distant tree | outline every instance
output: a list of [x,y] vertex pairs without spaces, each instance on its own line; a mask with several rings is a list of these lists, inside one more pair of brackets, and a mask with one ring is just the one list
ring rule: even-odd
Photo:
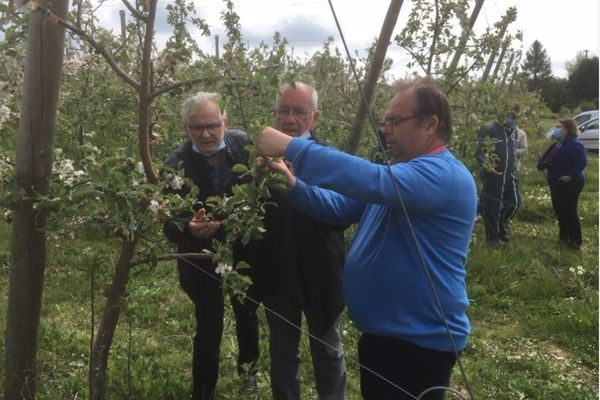
[[585,101],[594,101],[598,104],[599,66],[599,58],[597,57],[588,58],[580,60],[575,66],[568,78],[570,88],[574,96],[574,100],[578,103]]
[[567,78],[558,78],[552,77],[540,83],[540,91],[545,103],[552,112],[557,113],[564,107],[572,108],[573,104],[573,97],[571,92],[569,89],[569,84]]
[[525,60],[522,66],[522,70],[528,81],[528,88],[531,90],[535,90],[540,89],[541,82],[548,79],[552,76],[551,63],[549,56],[541,43],[537,40],[535,40],[527,52]]

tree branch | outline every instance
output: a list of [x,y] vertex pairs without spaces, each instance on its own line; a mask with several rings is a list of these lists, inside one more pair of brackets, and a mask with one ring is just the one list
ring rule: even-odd
[[123,3],[127,8],[133,15],[134,17],[139,19],[143,21],[143,22],[147,22],[148,18],[149,17],[145,15],[139,11],[134,7],[126,0],[122,0]]
[[167,86],[165,86],[153,92],[150,96],[151,100],[165,93],[175,89],[182,86],[189,85],[205,81],[211,79],[216,79],[213,77],[200,77],[202,78],[197,78],[184,81],[176,82]]
[[64,27],[82,38],[86,41],[99,53],[103,56],[114,72],[137,91],[139,90],[140,84],[132,77],[123,70],[109,52],[89,34],[82,30],[72,25],[68,22],[52,13],[52,11],[42,5],[38,5],[38,8],[44,11]]

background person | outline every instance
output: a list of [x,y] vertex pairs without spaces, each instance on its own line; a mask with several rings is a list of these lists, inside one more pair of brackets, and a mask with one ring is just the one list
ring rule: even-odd
[[[465,312],[468,304],[464,266],[474,222],[476,203],[476,187],[470,172],[446,147],[451,135],[451,116],[446,95],[427,79],[402,84],[386,110],[383,132],[388,150],[392,156],[391,178],[387,166],[377,164],[298,138],[293,138],[272,128],[264,128],[257,140],[257,147],[263,155],[275,157],[283,156],[291,163],[298,178],[294,177],[281,160],[272,162],[272,167],[286,175],[291,189],[286,196],[290,203],[312,216],[334,224],[357,223],[356,232],[348,253],[343,276],[344,293],[350,317],[362,333],[358,347],[359,360],[362,366],[360,371],[361,393],[368,400],[412,399],[433,386],[448,386],[451,370],[456,360],[456,353],[437,308],[421,259],[421,254],[431,274],[432,283],[441,302],[457,351],[464,349],[469,331],[469,323]],[[444,390],[434,390],[421,398],[428,400],[444,398]],[[417,240],[410,233],[407,215],[410,219]],[[373,371],[394,383],[390,383],[369,371]],[[401,203],[392,178],[401,194]]]
[[[475,153],[475,157],[480,167],[480,176],[482,183],[482,187],[480,195],[480,211],[485,225],[486,242],[493,246],[509,241],[508,230],[508,225],[518,209],[520,202],[520,197],[517,170],[516,145],[517,140],[516,127],[518,116],[519,106],[515,105],[511,110],[507,111],[502,122],[496,121],[478,133],[478,142]],[[484,151],[483,141],[488,137],[494,140],[493,156],[497,159],[491,164],[488,156]]]
[[528,150],[528,143],[527,136],[526,132],[521,129],[518,125],[516,128],[516,166],[518,173],[521,169],[521,166],[524,160]]
[[[310,337],[309,341],[318,398],[325,400],[343,400],[345,396],[346,369],[339,329],[339,319],[344,306],[341,284],[341,278],[344,260],[343,226],[322,222],[292,207],[280,193],[274,192],[272,200],[275,204],[267,208],[264,223],[267,230],[263,238],[264,249],[260,282],[264,289],[263,301],[270,332],[271,384],[273,400],[296,400],[307,398],[300,395],[299,345],[301,333],[297,327],[302,326],[302,313],[306,318],[309,333],[324,341],[326,345]],[[283,86],[277,99],[274,113],[276,127],[290,137],[302,137],[313,143],[317,140],[313,129],[318,118],[318,96],[316,90],[308,84],[298,82]]]
[[[199,92],[186,100],[182,107],[182,120],[188,139],[167,159],[167,164],[175,168],[183,168],[184,173],[198,188],[197,200],[203,203],[208,196],[222,196],[231,192],[232,185],[238,180],[238,176],[230,170],[237,163],[247,164],[248,155],[244,147],[252,142],[245,132],[227,128],[227,120],[218,106],[219,96],[213,93]],[[211,400],[215,398],[215,388],[218,376],[220,346],[223,328],[224,303],[220,277],[215,271],[216,265],[210,260],[189,260],[177,259],[180,286],[194,303],[197,327],[193,343],[193,381],[192,400]],[[196,212],[189,210],[181,212],[178,218],[188,221],[182,232],[174,221],[165,223],[164,232],[168,239],[176,244],[178,253],[198,253],[211,247],[212,239],[225,239],[224,229],[218,221],[208,219],[205,208],[199,208]],[[236,330],[239,349],[238,362],[238,372],[244,376],[246,389],[254,389],[256,385],[256,363],[259,356],[257,304],[251,301],[241,302],[233,296],[231,300],[236,320]],[[251,285],[246,294],[254,299],[260,298],[256,287]],[[235,258],[247,260],[250,254],[243,254],[242,249],[236,249]],[[191,188],[185,187],[177,192],[187,194]]]
[[584,145],[577,140],[578,130],[575,120],[571,119],[560,119],[554,129],[552,138],[560,138],[548,147],[538,163],[538,170],[547,170],[546,178],[550,189],[553,208],[557,217],[559,226],[559,241],[572,249],[579,249],[582,243],[581,226],[577,210],[578,200],[585,181],[583,172],[587,163]]

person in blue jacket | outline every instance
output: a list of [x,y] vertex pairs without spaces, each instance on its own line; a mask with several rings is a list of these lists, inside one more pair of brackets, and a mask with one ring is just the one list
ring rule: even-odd
[[446,148],[452,133],[450,108],[446,95],[430,80],[401,82],[385,113],[382,132],[388,151],[393,158],[391,165],[381,165],[299,138],[293,138],[270,127],[263,129],[257,139],[257,148],[266,157],[283,157],[293,168],[293,175],[282,160],[271,160],[271,168],[286,175],[289,189],[286,195],[289,202],[311,216],[333,224],[357,223],[355,235],[350,246],[343,273],[343,289],[349,316],[362,333],[358,346],[361,392],[365,400],[412,399],[426,392],[422,399],[442,399],[459,352],[465,348],[470,327],[466,312],[468,304],[465,281],[465,263],[473,227],[477,201],[475,184],[469,170]]
[[556,214],[559,225],[559,240],[568,247],[574,249],[579,249],[582,243],[581,226],[577,210],[579,196],[584,186],[584,172],[587,162],[584,145],[577,139],[578,129],[574,119],[560,119],[557,124],[552,135],[556,140],[545,152],[539,161],[537,166],[539,170],[547,170],[547,179],[550,189],[553,208]]
[[[481,215],[484,221],[486,240],[487,244],[494,246],[509,241],[508,230],[508,225],[520,206],[520,197],[518,176],[517,141],[518,134],[517,121],[520,108],[516,103],[513,108],[506,111],[506,115],[478,132],[478,143],[476,147],[475,156],[480,168],[480,176],[482,183],[480,198]],[[494,147],[492,154],[485,154],[483,142],[486,138],[494,139]]]

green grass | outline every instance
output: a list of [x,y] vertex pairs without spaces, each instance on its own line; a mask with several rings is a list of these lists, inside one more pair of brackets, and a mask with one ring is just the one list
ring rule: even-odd
[[[530,137],[530,153],[521,175],[523,204],[511,226],[511,242],[504,247],[492,249],[484,245],[482,221],[477,221],[467,265],[472,335],[462,358],[469,384],[476,399],[598,399],[598,156],[590,153],[586,184],[579,203],[585,240],[579,253],[559,247],[557,228],[544,178],[535,168],[535,160],[545,145],[541,138]],[[110,357],[107,399],[185,399],[190,386],[191,346],[194,328],[192,304],[179,288],[174,263],[161,263],[152,270],[139,270],[131,280]],[[108,245],[74,239],[49,237],[49,254],[39,338],[39,369],[38,400],[88,398],[86,385],[91,322],[90,271],[96,271],[94,294],[96,306],[94,314],[97,324],[103,301],[102,290],[110,277],[113,255]],[[221,371],[218,387],[219,399],[270,399],[268,347],[268,329],[261,309],[261,352],[258,390],[253,396],[241,394],[241,382],[236,373],[236,346],[232,313],[227,309],[221,355]],[[0,351],[4,355],[4,332],[9,273],[10,226],[3,223],[0,227],[0,313],[1,334]],[[342,328],[348,367],[347,399],[360,399],[356,346],[358,333],[344,315]],[[301,342],[303,399],[316,399],[307,340]],[[458,368],[454,372],[452,386],[466,394],[466,386]]]

